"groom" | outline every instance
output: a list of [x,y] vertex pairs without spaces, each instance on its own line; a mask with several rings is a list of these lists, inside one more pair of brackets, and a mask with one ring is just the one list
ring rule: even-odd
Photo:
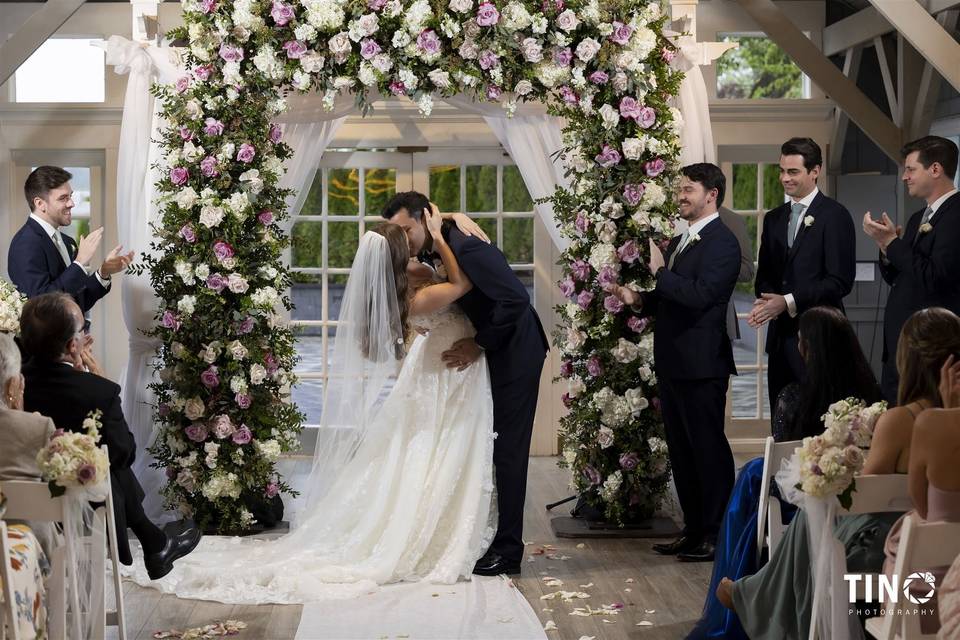
[[[519,574],[523,553],[522,528],[529,450],[542,368],[549,346],[538,316],[531,305],[528,293],[497,248],[474,237],[465,235],[453,225],[444,224],[443,234],[461,267],[475,286],[457,302],[476,328],[476,336],[459,340],[441,356],[448,366],[464,370],[485,352],[491,378],[496,438],[494,452],[498,506],[498,530],[490,548],[476,564],[474,573],[480,575]],[[403,228],[408,237],[411,255],[432,254],[432,239],[426,231],[423,214],[431,205],[427,197],[417,192],[398,193],[386,206],[382,216]]]

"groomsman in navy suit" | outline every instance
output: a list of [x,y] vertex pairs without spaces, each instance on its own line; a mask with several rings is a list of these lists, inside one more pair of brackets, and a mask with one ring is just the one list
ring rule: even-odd
[[92,270],[89,265],[99,246],[103,233],[102,226],[81,239],[79,245],[59,229],[70,225],[74,206],[73,191],[69,181],[73,175],[60,167],[40,166],[29,175],[24,186],[24,193],[31,211],[29,218],[13,237],[8,254],[8,270],[11,279],[21,293],[30,298],[46,293],[60,291],[70,294],[85,314],[109,291],[112,275],[125,269],[133,260],[133,252],[122,254],[120,245],[112,250],[98,270]]
[[927,136],[905,145],[901,152],[904,157],[904,170],[902,178],[911,196],[925,200],[928,206],[912,215],[903,234],[884,212],[879,221],[873,220],[869,211],[863,217],[863,229],[880,247],[880,270],[885,281],[891,286],[884,315],[884,343],[881,385],[885,396],[892,405],[897,404],[899,379],[896,364],[897,343],[903,324],[916,311],[938,305],[960,314],[960,196],[954,182],[958,166],[958,147],[950,140],[935,136]]
[[855,274],[855,228],[849,212],[839,203],[820,192],[816,184],[822,165],[822,153],[816,142],[809,138],[792,138],[781,146],[780,180],[789,201],[765,214],[755,284],[756,301],[747,322],[755,328],[769,322],[766,340],[768,363],[769,408],[772,413],[781,389],[803,377],[804,367],[798,348],[798,316],[813,306],[831,306],[844,311],[842,300],[852,290]]
[[681,561],[713,561],[717,533],[734,483],[734,459],[724,431],[724,412],[729,376],[736,373],[730,337],[727,331],[727,307],[740,271],[741,250],[735,235],[720,220],[717,208],[725,193],[725,179],[719,167],[706,162],[683,167],[678,198],[681,217],[690,225],[685,233],[672,239],[665,254],[651,241],[649,267],[657,282],[652,292],[638,293],[615,285],[609,289],[638,313],[655,317],[654,358],[669,454],[684,519],[683,535],[671,543],[654,545],[654,550],[665,555],[677,555]]

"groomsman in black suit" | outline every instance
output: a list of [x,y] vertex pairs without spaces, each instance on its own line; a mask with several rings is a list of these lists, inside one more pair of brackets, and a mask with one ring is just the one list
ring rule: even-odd
[[736,373],[730,337],[727,332],[727,307],[740,272],[741,250],[736,237],[720,220],[717,208],[725,193],[725,179],[719,167],[706,162],[683,167],[678,198],[681,216],[689,225],[687,232],[672,239],[665,254],[651,241],[649,267],[657,281],[653,291],[638,294],[624,287],[612,286],[610,291],[643,315],[655,316],[654,357],[666,437],[677,491],[685,519],[682,535],[671,543],[654,545],[654,550],[665,555],[677,555],[681,561],[713,561],[718,530],[734,483],[734,459],[724,431],[724,412],[729,376]]
[[869,211],[863,217],[863,229],[880,247],[880,270],[885,281],[891,286],[884,315],[884,343],[881,385],[885,396],[892,405],[897,404],[899,379],[896,367],[896,352],[900,331],[907,318],[920,309],[939,306],[960,314],[960,194],[953,184],[958,166],[958,147],[950,140],[935,136],[927,136],[903,146],[904,170],[902,178],[911,196],[925,200],[928,206],[912,215],[903,234],[884,212],[879,221],[873,220]]
[[804,367],[798,348],[798,316],[813,306],[831,306],[843,310],[842,299],[852,290],[855,274],[855,228],[850,214],[841,204],[819,192],[816,184],[822,165],[821,148],[810,138],[792,138],[781,146],[780,180],[789,201],[765,214],[755,284],[756,301],[748,319],[749,326],[758,327],[769,322],[767,337],[769,405],[772,411],[781,390],[789,384],[802,378]]
[[71,225],[74,202],[70,181],[72,175],[60,167],[40,166],[29,175],[24,185],[24,193],[31,212],[26,222],[12,238],[8,254],[8,270],[11,279],[21,293],[30,298],[44,293],[60,291],[70,294],[85,314],[110,290],[111,276],[125,269],[133,261],[133,252],[123,254],[121,245],[114,248],[96,271],[89,267],[102,239],[103,227],[96,229],[77,243],[59,229]]

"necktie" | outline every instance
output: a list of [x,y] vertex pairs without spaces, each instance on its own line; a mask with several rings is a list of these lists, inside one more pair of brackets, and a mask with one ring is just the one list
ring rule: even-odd
[[[925,210],[921,222],[920,227],[923,227],[923,225],[928,223],[932,217],[933,211],[932,207],[928,206]],[[919,227],[913,241],[914,245],[923,234]]]
[[787,240],[788,248],[792,248],[795,240],[800,219],[800,217],[805,207],[802,203],[793,203],[791,206],[791,210],[788,227],[788,236]]
[[52,237],[55,245],[59,252],[66,266],[69,266],[71,262],[69,254],[60,234],[59,230],[54,232]]
[[676,248],[670,257],[667,267],[672,270],[675,261],[677,257],[684,249],[687,243],[689,236],[689,229],[684,232]]

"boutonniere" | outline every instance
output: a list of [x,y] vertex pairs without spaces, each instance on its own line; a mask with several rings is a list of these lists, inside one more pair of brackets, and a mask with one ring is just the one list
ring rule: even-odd
[[811,215],[806,215],[803,221],[805,226],[805,227],[809,227],[813,225],[815,221],[815,218]]
[[919,233],[921,234],[925,234],[931,231],[933,228],[932,223],[931,225],[928,221],[927,223],[923,223],[919,228]]
[[700,241],[701,239],[698,233],[693,233],[688,239],[688,245],[692,245]]

